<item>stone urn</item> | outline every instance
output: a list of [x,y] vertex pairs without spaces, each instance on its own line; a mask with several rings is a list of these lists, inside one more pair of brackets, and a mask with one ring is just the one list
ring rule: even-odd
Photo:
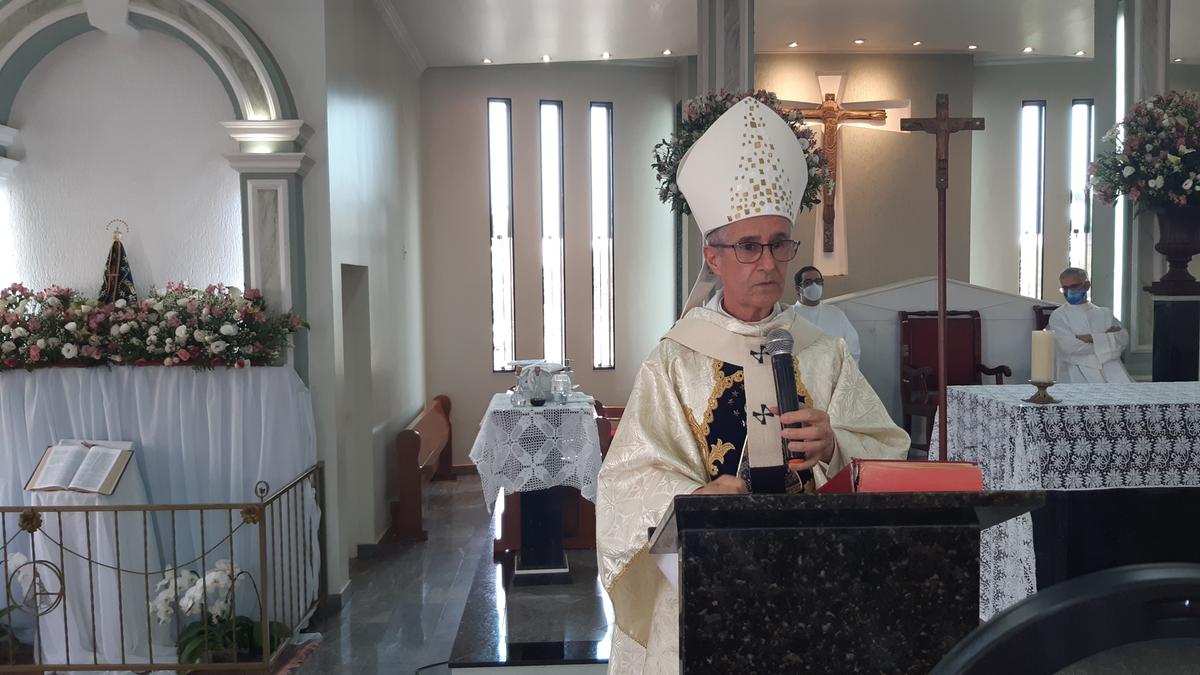
[[1200,295],[1200,283],[1187,269],[1193,255],[1200,254],[1200,206],[1196,205],[1164,207],[1155,211],[1159,227],[1160,237],[1154,249],[1166,257],[1169,267],[1167,272],[1157,281],[1145,288],[1150,294],[1164,296],[1185,296]]

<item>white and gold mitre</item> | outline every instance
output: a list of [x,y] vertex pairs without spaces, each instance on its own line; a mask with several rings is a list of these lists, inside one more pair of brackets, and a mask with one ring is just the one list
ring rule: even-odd
[[[807,185],[809,172],[805,151],[788,124],[772,110],[752,97],[746,97],[729,109],[695,142],[682,159],[677,174],[677,183],[687,202],[702,236],[742,219],[765,215],[784,216],[793,226]],[[683,313],[703,304],[720,288],[719,279],[704,264],[690,294]]]
[[807,184],[808,168],[805,153],[791,127],[772,110],[752,97],[746,97],[725,112],[692,146],[681,160],[677,181],[702,234],[706,235],[716,229],[745,218],[764,215],[780,215],[794,223]]

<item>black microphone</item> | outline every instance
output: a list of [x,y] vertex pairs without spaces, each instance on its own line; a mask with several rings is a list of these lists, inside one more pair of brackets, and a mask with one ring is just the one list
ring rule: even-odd
[[[801,409],[803,402],[797,392],[795,370],[792,352],[794,344],[793,336],[786,329],[778,328],[768,332],[765,352],[770,356],[776,391],[778,410],[780,415]],[[780,439],[785,468],[789,460],[806,459],[803,454],[788,451],[788,440]],[[811,469],[805,469],[799,473],[800,480],[806,485],[814,480]],[[785,428],[795,428],[803,425],[797,424],[781,425]]]

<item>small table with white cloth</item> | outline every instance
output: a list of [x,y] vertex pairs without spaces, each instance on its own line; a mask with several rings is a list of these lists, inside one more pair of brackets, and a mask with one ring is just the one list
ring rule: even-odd
[[[1022,516],[983,531],[981,538],[980,611],[984,620],[1042,588],[1088,569],[1135,562],[1200,560],[1200,546],[1181,529],[1199,501],[1200,497],[1200,384],[1200,383],[1058,384],[1048,391],[1061,403],[1040,405],[1023,402],[1035,392],[1031,385],[951,386],[947,394],[947,459],[979,463],[987,490],[1047,489],[1047,506],[1035,514]],[[935,459],[938,445],[936,432],[929,457]]]
[[480,425],[480,429],[469,456],[478,468],[487,507],[491,511],[501,491],[505,494],[521,493],[522,544],[516,567],[517,579],[538,575],[543,579],[557,579],[569,574],[562,546],[562,506],[557,494],[549,489],[558,486],[570,486],[578,489],[584,498],[595,503],[601,456],[594,398],[573,392],[566,403],[547,403],[542,406],[514,406],[508,393],[494,395]]

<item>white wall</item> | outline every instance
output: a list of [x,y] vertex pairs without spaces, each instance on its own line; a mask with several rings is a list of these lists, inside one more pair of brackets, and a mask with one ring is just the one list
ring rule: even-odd
[[1013,293],[1018,293],[1018,144],[1021,107],[1024,100],[1042,100],[1046,102],[1044,163],[1044,241],[1042,298],[1059,301],[1057,276],[1068,264],[1069,210],[1069,116],[1073,99],[1095,98],[1099,86],[1095,79],[1096,66],[1089,60],[1076,63],[1048,63],[1024,65],[983,66],[975,70],[975,114],[986,118],[986,131],[978,135],[972,167],[972,180],[975,186],[971,223],[971,283]]
[[[937,272],[937,208],[933,136],[926,134],[899,133],[873,129],[845,127],[840,131],[841,161],[839,169],[847,226],[849,275],[826,279],[826,296],[834,296]],[[952,116],[966,116],[972,111],[972,58],[968,56],[756,54],[754,86],[774,92],[785,100],[820,101],[816,72],[846,72],[844,102],[910,98],[913,117],[933,117],[936,93],[949,93]],[[967,176],[979,132],[955,134],[952,138],[950,159],[951,181],[948,197],[948,265],[951,278],[966,279],[969,273],[970,213],[973,191]],[[811,264],[816,214],[805,214],[796,232],[804,244],[790,269]],[[795,301],[794,289],[789,283],[784,300]]]
[[149,30],[121,40],[95,30],[75,38],[52,52],[33,69],[16,98],[10,124],[21,131],[8,156],[21,161],[8,185],[9,213],[11,269],[0,269],[2,285],[19,280],[38,290],[55,282],[93,295],[99,291],[111,237],[104,227],[111,219],[125,219],[132,229],[125,241],[137,289],[143,294],[172,280],[186,280],[201,285],[218,282],[243,286],[243,255],[238,176],[221,154],[233,150],[232,142],[218,122],[233,119],[232,107],[222,85],[198,54],[176,39]]
[[[658,202],[650,163],[652,146],[673,130],[674,74],[671,67],[634,66],[613,63],[592,65],[556,64],[529,66],[429,69],[422,82],[423,130],[423,242],[428,394],[450,394],[456,431],[455,463],[464,464],[480,420],[490,397],[512,385],[513,375],[491,373],[490,274],[485,109],[488,96],[512,99],[517,358],[542,356],[542,325],[537,120],[539,100],[561,100],[564,104],[566,248],[566,355],[579,363],[577,379],[584,389],[606,403],[624,405],[638,366],[673,320],[674,242],[671,211]],[[587,116],[591,101],[612,101],[614,138],[616,368],[607,372],[591,369],[591,279]]]
[[[332,268],[334,351],[336,375],[341,521],[349,527],[344,538],[345,552],[352,556],[357,544],[376,543],[387,528],[387,455],[396,434],[421,410],[425,393],[424,352],[422,324],[421,225],[419,168],[420,136],[420,73],[391,34],[372,0],[329,0],[326,4],[330,217]],[[344,266],[356,266],[368,281],[366,291],[369,310],[369,376],[362,376],[354,364],[346,364],[346,351],[360,348],[353,323],[350,336],[342,335],[347,319],[340,299],[355,297],[365,289],[342,289]],[[312,379],[314,388],[329,387],[334,381]],[[349,322],[360,321],[362,313],[350,313]]]

